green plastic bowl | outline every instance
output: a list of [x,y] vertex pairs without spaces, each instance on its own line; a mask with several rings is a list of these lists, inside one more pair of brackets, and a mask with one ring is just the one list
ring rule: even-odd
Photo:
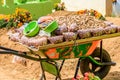
[[58,24],[55,20],[53,21],[49,24],[47,25],[49,26],[45,27],[44,31],[50,33],[54,31],[54,30],[58,28]]
[[40,28],[38,25],[37,21],[31,21],[25,28],[23,31],[23,34],[30,37],[34,36],[39,32]]

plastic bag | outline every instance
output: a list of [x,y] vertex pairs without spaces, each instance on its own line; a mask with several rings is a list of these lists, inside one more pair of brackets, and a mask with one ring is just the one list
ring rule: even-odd
[[71,41],[76,39],[77,37],[77,33],[71,32],[67,32],[63,33],[63,34],[65,41]]
[[51,44],[55,44],[63,42],[63,36],[61,34],[60,36],[56,36],[50,37],[47,39],[49,40]]
[[87,38],[93,36],[91,34],[91,30],[90,29],[86,29],[84,30],[83,28],[82,30],[78,30],[77,34],[78,33],[80,39],[82,39]]

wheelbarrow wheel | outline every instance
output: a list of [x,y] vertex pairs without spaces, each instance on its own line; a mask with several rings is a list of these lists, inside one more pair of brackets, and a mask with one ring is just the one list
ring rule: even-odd
[[[100,66],[92,62],[90,59],[86,58],[82,60],[80,64],[80,69],[82,74],[84,75],[85,72],[91,72],[98,76],[102,79],[107,75],[110,70],[111,66],[109,65],[104,65]],[[102,62],[110,62],[111,60],[110,56],[106,50],[102,49]],[[100,52],[100,48],[96,48],[94,52],[93,52],[91,56],[97,61],[100,62],[100,56],[101,58]]]

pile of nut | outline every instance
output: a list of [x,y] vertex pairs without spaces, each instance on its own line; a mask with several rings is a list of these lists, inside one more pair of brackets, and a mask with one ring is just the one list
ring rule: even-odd
[[[58,22],[59,26],[57,30],[54,31],[54,33],[55,35],[51,37],[50,36],[50,41],[51,43],[55,43],[56,45],[56,43],[61,41],[61,42],[65,41],[69,41],[77,39],[82,39],[96,36],[100,36],[106,34],[110,34],[118,32],[120,32],[120,27],[113,24],[113,23],[106,21],[96,19],[94,16],[91,16],[87,14],[80,14],[82,15],[75,13],[71,13],[73,14],[69,14],[62,16],[55,16],[54,19]],[[55,36],[60,36],[60,40],[59,41],[58,37],[57,38],[57,39],[54,38],[57,37]],[[61,37],[62,36],[64,37]],[[61,39],[62,38],[64,39]]]
[[32,46],[36,48],[40,46],[46,45],[49,44],[55,44],[67,41],[71,41],[80,39],[84,39],[86,38],[100,36],[106,34],[112,34],[118,32],[120,32],[120,26],[114,25],[113,23],[106,21],[96,19],[94,16],[92,16],[85,14],[81,14],[81,15],[74,12],[68,12],[62,13],[64,12],[59,12],[58,16],[56,12],[52,14],[51,14],[54,19],[55,20],[57,21],[59,25],[58,28],[51,33],[46,33],[43,31],[39,31],[39,34],[38,35],[34,37],[30,37],[24,36],[22,32],[25,27],[26,26],[23,26],[18,29],[13,33],[13,32],[9,34],[10,38],[12,41],[16,41],[26,45],[28,46]]
[[65,25],[69,28],[68,29],[72,26],[70,25],[76,24],[77,28],[80,29],[89,29],[87,28],[92,29],[96,28],[101,27],[105,28],[107,26],[104,22],[104,21],[96,19],[95,17],[87,15],[87,14],[80,15],[76,14],[71,14],[73,15],[61,16],[54,17],[55,19],[55,21],[56,19],[59,25],[67,24]]

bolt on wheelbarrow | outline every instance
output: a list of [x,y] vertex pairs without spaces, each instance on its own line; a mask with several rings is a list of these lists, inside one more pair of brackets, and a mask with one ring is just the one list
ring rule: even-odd
[[[111,59],[109,53],[105,50],[103,49],[102,44],[102,39],[107,38],[115,37],[120,36],[120,34],[118,33],[114,34],[112,34],[96,37],[94,37],[86,39],[77,40],[69,42],[66,42],[58,44],[54,44],[44,46],[40,46],[38,50],[35,50],[31,48],[27,48],[30,50],[27,52],[23,52],[14,50],[0,46],[0,54],[11,54],[26,58],[31,60],[38,61],[39,61],[42,69],[42,77],[41,75],[40,80],[46,80],[46,78],[45,71],[56,76],[55,80],[60,79],[60,80],[62,79],[60,73],[61,70],[63,66],[66,59],[80,58],[78,60],[78,61],[75,72],[74,77],[74,79],[78,79],[77,78],[79,67],[82,74],[84,75],[85,72],[91,72],[98,76],[102,79],[107,75],[110,70],[111,66],[113,66],[117,63],[111,61]],[[62,60],[62,61],[61,65],[58,65],[57,60]],[[100,47],[96,47],[99,45],[100,43]]]

